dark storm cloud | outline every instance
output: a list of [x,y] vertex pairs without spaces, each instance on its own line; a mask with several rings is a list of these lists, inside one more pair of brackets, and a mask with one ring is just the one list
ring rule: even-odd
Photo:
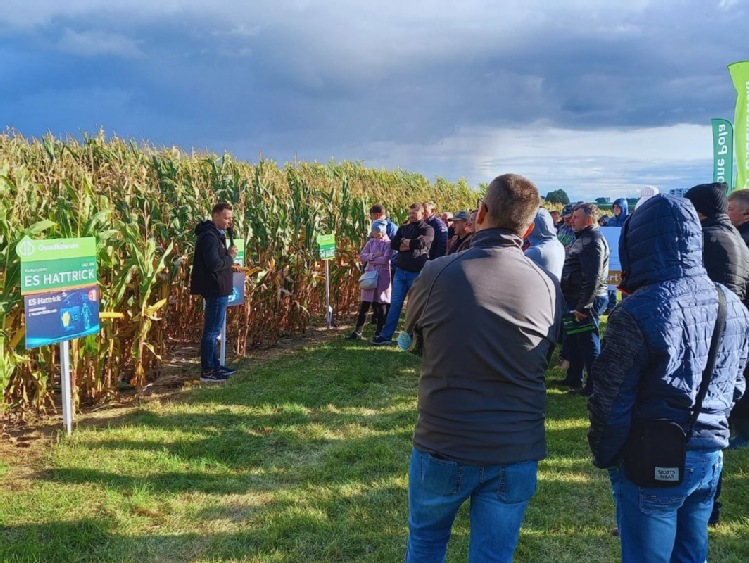
[[[491,154],[473,154],[490,146],[501,154],[514,142],[504,137],[504,145],[491,141],[490,130],[536,128],[539,138],[526,140],[529,150],[545,150],[542,130],[610,130],[613,136],[632,128],[667,127],[686,123],[707,125],[712,116],[732,117],[734,93],[726,69],[727,63],[746,57],[743,34],[736,31],[749,17],[740,3],[715,1],[606,3],[578,0],[560,8],[537,0],[522,4],[495,2],[389,2],[355,5],[345,2],[218,2],[212,5],[194,0],[164,3],[111,1],[105,4],[76,0],[60,3],[51,0],[24,3],[0,17],[0,59],[4,64],[4,81],[14,87],[0,89],[0,120],[27,135],[97,129],[168,145],[237,151],[239,157],[254,159],[258,149],[275,158],[363,160],[371,165],[400,166],[451,179],[466,175],[473,182],[486,179],[482,162],[506,165]],[[630,167],[642,176],[647,167]]]

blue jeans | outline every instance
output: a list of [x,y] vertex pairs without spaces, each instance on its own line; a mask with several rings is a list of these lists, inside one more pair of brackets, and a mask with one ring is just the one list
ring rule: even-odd
[[225,321],[228,301],[228,296],[221,297],[205,297],[204,324],[200,347],[201,359],[201,367],[203,372],[219,369],[220,363],[217,341],[223,327]]
[[386,340],[391,340],[398,324],[404,302],[407,294],[420,272],[412,272],[398,268],[392,281],[391,303],[383,329],[381,333],[381,337]]
[[592,391],[592,381],[590,377],[592,365],[600,353],[600,338],[599,334],[600,316],[605,309],[608,301],[608,296],[596,296],[590,311],[595,325],[595,329],[575,334],[566,335],[567,355],[566,359],[570,362],[566,379],[575,386],[582,386],[583,378],[583,368],[587,371],[588,375],[585,386],[586,391]]
[[469,563],[511,562],[518,541],[520,528],[528,502],[536,491],[537,461],[500,465],[474,466],[439,458],[413,448],[411,457],[409,477],[409,533],[406,557],[406,563],[431,563],[444,562],[453,522],[460,506],[470,497],[470,524]]
[[640,488],[627,479],[622,469],[610,469],[610,477],[615,497],[623,563],[657,563],[706,562],[708,547],[708,521],[712,509],[713,499],[719,480],[723,463],[722,450],[708,451],[691,451],[687,452],[683,483],[674,488]]

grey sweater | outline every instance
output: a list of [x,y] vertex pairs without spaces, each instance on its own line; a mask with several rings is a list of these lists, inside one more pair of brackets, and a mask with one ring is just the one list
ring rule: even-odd
[[469,464],[482,465],[511,463],[542,459],[546,454],[544,429],[545,397],[544,374],[559,331],[563,301],[559,284],[523,255],[520,236],[500,229],[489,229],[476,232],[469,251],[428,261],[410,292],[406,321],[406,331],[421,330],[423,337],[423,361],[418,398],[419,415],[414,434],[414,446],[418,449]]

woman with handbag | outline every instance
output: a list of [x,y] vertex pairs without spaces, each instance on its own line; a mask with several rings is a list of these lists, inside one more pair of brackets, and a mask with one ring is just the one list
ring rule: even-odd
[[354,331],[346,338],[350,340],[359,340],[363,339],[362,331],[365,323],[367,313],[371,305],[376,323],[376,336],[380,334],[385,322],[385,305],[390,303],[391,285],[390,259],[392,255],[392,250],[390,240],[386,232],[387,224],[384,220],[375,220],[372,225],[370,238],[360,253],[360,259],[368,264],[359,280],[361,291],[361,302]]

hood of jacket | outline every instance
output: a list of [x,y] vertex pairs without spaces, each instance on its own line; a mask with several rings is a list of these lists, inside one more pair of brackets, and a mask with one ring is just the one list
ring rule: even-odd
[[629,215],[628,210],[628,202],[626,198],[617,198],[612,205],[618,205],[621,209],[621,213],[619,216],[619,221],[623,223]]
[[622,267],[623,280],[620,286],[622,290],[631,293],[644,286],[669,280],[705,275],[702,253],[703,243],[701,225],[694,208],[688,200],[665,194],[660,194],[647,199],[628,220],[622,230],[619,242],[619,255]]
[[206,233],[213,231],[217,236],[221,235],[220,231],[216,228],[214,223],[210,220],[206,220],[200,222],[195,228],[194,232],[197,237]]
[[534,223],[534,228],[528,236],[527,239],[531,246],[535,246],[545,240],[551,240],[556,238],[557,234],[556,228],[554,227],[553,220],[548,210],[544,208],[539,208],[535,216]]

